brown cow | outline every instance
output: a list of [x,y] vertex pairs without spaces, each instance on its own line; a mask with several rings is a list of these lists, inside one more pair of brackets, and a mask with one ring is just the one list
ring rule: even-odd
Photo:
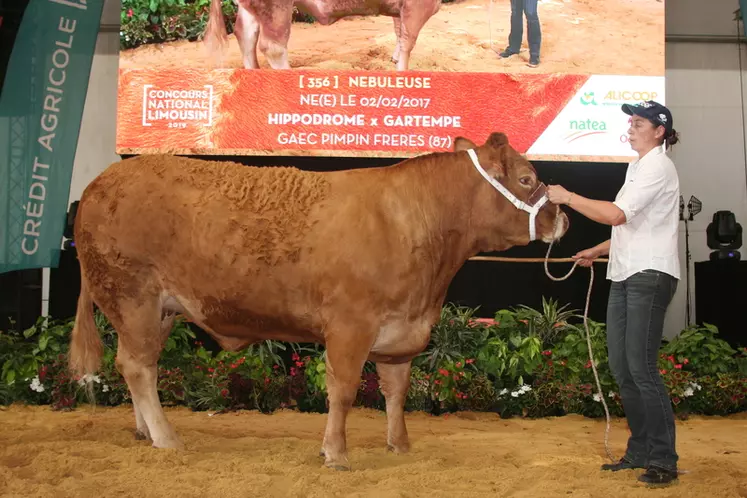
[[[400,71],[408,69],[410,56],[420,31],[426,23],[440,8],[441,0],[234,0],[237,4],[237,15],[234,29],[243,57],[244,68],[259,69],[256,51],[257,44],[274,69],[290,69],[287,46],[290,35],[294,6],[311,15],[322,25],[330,25],[344,17],[355,16],[385,15],[393,18],[397,42],[392,58]],[[204,41],[210,53],[215,56],[225,43],[227,36],[220,0],[213,0],[204,37]]]
[[405,453],[410,445],[404,419],[404,405],[409,386],[411,360],[428,346],[432,325],[437,321],[451,280],[467,259],[481,251],[501,251],[530,242],[530,221],[537,238],[547,243],[564,235],[569,219],[550,205],[531,201],[532,195],[544,191],[532,165],[511,147],[505,134],[494,133],[479,147],[463,137],[455,139],[455,151],[423,155],[386,167],[320,173],[273,167],[262,168],[168,156],[140,156],[113,164],[85,188],[75,221],[75,237],[81,267],[82,281],[69,362],[76,375],[93,374],[99,366],[102,348],[92,316],[93,302],[108,316],[119,336],[116,363],[132,394],[138,436],[151,439],[154,447],[182,447],[182,443],[163,413],[157,391],[157,364],[175,312],[183,313],[213,336],[224,349],[235,351],[265,339],[325,344],[329,411],[322,449],[327,467],[347,468],[346,416],[355,398],[366,359],[376,362],[386,403],[389,449]]

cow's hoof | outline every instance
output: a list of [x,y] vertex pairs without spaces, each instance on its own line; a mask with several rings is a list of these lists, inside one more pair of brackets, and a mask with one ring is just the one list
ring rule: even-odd
[[325,467],[337,471],[350,471],[351,469],[350,465],[341,463],[329,462],[330,463],[325,463]]
[[404,454],[409,453],[410,449],[409,444],[400,444],[396,445],[388,444],[388,448],[387,446],[388,451],[392,452],[396,454]]
[[150,436],[144,432],[140,430],[136,430],[134,434],[135,440],[140,440],[138,441],[145,440],[150,440]]
[[162,440],[158,442],[154,441],[152,446],[155,448],[164,449],[169,449],[184,450],[184,444],[179,440]]
[[322,449],[324,448],[320,449],[319,454],[320,457],[325,457],[326,455],[326,453],[324,449]]

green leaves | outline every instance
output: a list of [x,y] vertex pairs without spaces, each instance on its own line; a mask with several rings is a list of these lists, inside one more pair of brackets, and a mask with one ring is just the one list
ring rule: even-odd
[[[150,43],[160,43],[186,39],[192,41],[200,39],[204,33],[210,4],[209,0],[192,1],[188,0],[122,0],[120,19],[120,49],[129,49]],[[222,0],[222,9],[226,19],[228,34],[232,33],[236,15],[236,6],[233,0]]]
[[[425,350],[414,362],[407,399],[407,409],[427,410],[433,413],[455,410],[496,410],[503,415],[542,416],[578,413],[595,417],[604,415],[596,389],[583,322],[564,307],[544,298],[542,310],[534,311],[525,306],[496,312],[492,320],[476,319],[476,309],[449,304],[444,307]],[[320,345],[308,346],[277,341],[262,341],[238,352],[219,351],[215,354],[194,341],[196,336],[185,319],[177,315],[159,361],[159,396],[164,403],[183,404],[198,409],[258,409],[267,412],[283,406],[309,411],[326,411],[326,349]],[[677,412],[724,414],[747,409],[747,349],[736,350],[718,337],[718,329],[709,324],[684,330],[679,336],[663,345],[659,366]],[[58,408],[72,408],[79,400],[80,388],[67,372],[66,354],[73,320],[54,321],[41,319],[27,330],[0,332],[0,402],[49,403]],[[129,390],[114,366],[118,338],[107,318],[97,310],[93,318],[105,346],[100,380],[95,383],[97,402],[112,405],[128,400]],[[606,401],[614,414],[622,410],[615,382],[608,366],[605,324],[587,320],[593,353]],[[367,395],[377,389],[376,367],[368,361],[363,368]],[[370,397],[380,399],[380,393]]]
[[441,313],[441,318],[432,328],[430,341],[425,351],[415,359],[414,364],[432,370],[438,365],[448,362],[454,362],[475,356],[482,347],[484,347],[489,336],[489,328],[475,321],[473,316],[477,309],[457,306],[450,303],[443,307]]
[[738,369],[737,359],[734,355],[738,352],[725,341],[716,337],[719,329],[711,324],[705,324],[700,327],[695,326],[687,328],[665,345],[662,349],[663,355],[671,357],[686,370],[702,375],[713,375],[719,373],[727,373]]

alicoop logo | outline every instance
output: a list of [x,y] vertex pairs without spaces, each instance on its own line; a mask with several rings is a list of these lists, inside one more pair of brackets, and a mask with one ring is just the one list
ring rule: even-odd
[[667,123],[667,119],[666,115],[662,113],[658,115],[659,118],[662,123],[665,124]]
[[598,105],[596,104],[594,91],[590,92],[586,92],[581,96],[580,101],[582,105]]

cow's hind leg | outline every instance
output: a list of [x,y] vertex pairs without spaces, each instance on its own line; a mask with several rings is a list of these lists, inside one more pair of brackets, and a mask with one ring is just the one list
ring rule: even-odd
[[259,37],[260,27],[259,23],[253,14],[251,13],[239,3],[235,26],[234,29],[237,40],[243,56],[243,64],[246,69],[258,69],[259,67],[256,51]]
[[[136,420],[136,424],[135,439],[140,440],[152,440],[147,424],[141,410],[138,407],[137,403],[133,397],[132,402]],[[164,342],[171,331],[175,317],[175,313],[167,313],[161,321],[161,336]]]
[[138,408],[137,403],[133,397],[132,402],[136,420],[136,424],[135,439],[140,440],[151,440],[150,432],[141,411]]
[[432,15],[436,13],[440,4],[440,0],[418,0],[417,6],[414,6],[416,2],[405,2],[401,12],[401,20],[402,26],[399,44],[400,50],[397,66],[397,71],[404,71],[409,69],[409,62],[411,53],[414,48],[420,32]]
[[390,364],[378,362],[376,366],[378,371],[381,390],[385,397],[386,404],[387,424],[388,433],[387,438],[388,449],[396,453],[407,453],[410,448],[409,440],[404,417],[404,408],[410,384],[411,361],[398,364]]
[[333,337],[327,342],[326,381],[329,404],[328,418],[321,452],[325,457],[325,466],[339,470],[351,470],[347,455],[346,440],[346,419],[355,399],[360,385],[362,370],[371,346],[357,336],[339,334]]
[[160,402],[157,390],[157,363],[172,322],[168,317],[162,322],[160,298],[155,294],[146,298],[128,300],[120,303],[118,316],[112,320],[118,336],[118,350],[116,360],[117,369],[123,376],[131,392],[135,412],[137,427],[136,437],[145,437],[151,439],[154,447],[161,448],[183,448],[182,444],[173,428],[166,418]]

